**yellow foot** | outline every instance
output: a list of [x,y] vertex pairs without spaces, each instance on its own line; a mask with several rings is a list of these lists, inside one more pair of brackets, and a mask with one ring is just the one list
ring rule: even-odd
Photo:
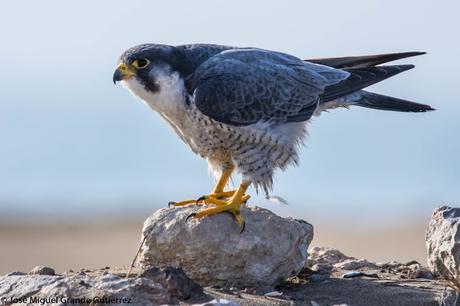
[[185,201],[174,202],[172,201],[168,203],[168,207],[185,206],[183,205],[194,204],[196,203],[196,200],[183,200]]
[[[223,199],[227,199],[231,197],[235,194],[236,190],[232,190],[234,191],[230,191],[218,193],[213,193],[206,195],[203,196],[197,199],[196,202],[198,204],[205,204],[224,205],[228,204],[228,202],[223,200]],[[248,195],[243,195],[241,199],[242,203],[246,203],[249,200],[250,196]]]
[[196,219],[202,218],[208,216],[214,215],[220,213],[228,213],[232,215],[240,227],[240,233],[244,231],[245,227],[245,222],[240,210],[241,205],[245,203],[249,197],[248,194],[238,198],[233,198],[227,201],[220,200],[213,198],[203,199],[208,204],[213,204],[217,206],[212,207],[196,212],[198,213],[193,213],[186,218],[185,223],[192,217]]
[[[187,200],[176,202],[170,202],[168,203],[168,207],[184,206],[187,205],[192,204],[223,205],[227,204],[227,202],[222,200],[223,199],[227,199],[231,197],[235,194],[236,190],[231,190],[233,191],[229,191],[217,193],[213,193],[206,195],[202,196],[199,198],[195,200]],[[243,203],[247,202],[247,200],[251,197],[248,195],[244,195],[242,198]]]
[[233,196],[235,194],[236,190],[232,190],[230,191],[214,192],[210,194],[206,195],[203,196],[198,199],[198,201],[204,200],[205,198],[210,197],[217,199],[229,198]]

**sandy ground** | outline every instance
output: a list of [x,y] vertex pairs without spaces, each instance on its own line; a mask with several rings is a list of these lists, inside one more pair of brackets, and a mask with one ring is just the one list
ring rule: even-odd
[[[73,221],[66,221],[58,218],[50,220],[40,220],[0,219],[0,275],[13,271],[28,271],[36,265],[48,265],[61,272],[69,270],[92,269],[108,266],[112,267],[129,265],[137,247],[144,217],[130,217],[130,220],[112,218],[95,220],[79,218]],[[403,261],[416,260],[425,265],[425,247],[424,242],[425,224],[420,223],[410,223],[403,225],[396,225],[390,229],[368,228],[364,231],[355,229],[348,229],[344,226],[324,224],[315,224],[315,237],[311,246],[328,246],[340,249],[347,255],[381,262],[392,260]]]

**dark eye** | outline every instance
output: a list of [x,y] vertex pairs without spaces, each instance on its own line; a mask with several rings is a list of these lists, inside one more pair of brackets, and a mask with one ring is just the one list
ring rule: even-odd
[[141,69],[147,67],[150,63],[150,61],[149,60],[144,58],[145,59],[140,59],[133,61],[132,65],[136,68],[139,69]]

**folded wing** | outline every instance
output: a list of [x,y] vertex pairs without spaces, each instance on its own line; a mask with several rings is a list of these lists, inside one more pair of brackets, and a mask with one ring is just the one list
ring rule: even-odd
[[[384,62],[421,54],[421,52],[412,52],[369,56],[320,59],[305,61],[286,54],[258,49],[234,49],[221,52],[202,63],[187,80],[187,88],[196,106],[201,112],[219,122],[240,126],[248,125],[263,121],[268,121],[276,123],[305,121],[311,118],[315,111],[339,106],[356,105],[380,109],[407,111],[404,105],[399,105],[402,100],[398,101],[377,98],[377,96],[364,95],[362,89],[390,77],[414,67],[414,65],[373,66]],[[414,109],[414,105],[427,106],[413,103],[408,109]],[[394,107],[398,103],[398,108]]]
[[197,108],[203,113],[217,121],[238,126],[254,124],[260,121],[283,122],[307,120],[312,116],[320,100],[320,95],[324,93],[327,87],[345,80],[350,74],[344,71],[325,66],[305,62],[295,57],[281,53],[257,49],[235,49],[222,52],[212,57],[200,65],[187,81],[187,88]]

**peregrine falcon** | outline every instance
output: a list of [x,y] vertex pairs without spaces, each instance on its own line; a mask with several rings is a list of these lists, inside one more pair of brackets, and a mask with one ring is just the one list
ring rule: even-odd
[[[394,60],[424,54],[423,52],[411,52],[376,55],[303,60],[288,54],[256,48],[243,48],[206,44],[198,44],[174,46],[157,44],[143,44],[129,49],[122,54],[113,76],[114,83],[121,81],[125,87],[160,115],[181,139],[198,155],[207,160],[217,182],[210,194],[191,200],[169,203],[178,206],[201,202],[207,206],[190,217],[199,218],[223,212],[231,213],[243,230],[244,220],[239,209],[250,197],[245,193],[250,185],[264,190],[267,196],[272,187],[274,171],[298,163],[298,150],[306,135],[306,124],[312,117],[324,111],[339,107],[348,107],[353,105],[375,109],[406,112],[422,112],[434,110],[430,106],[370,92],[362,89],[414,67],[413,65],[379,65]],[[234,170],[242,175],[242,182],[236,190],[224,190]]]

